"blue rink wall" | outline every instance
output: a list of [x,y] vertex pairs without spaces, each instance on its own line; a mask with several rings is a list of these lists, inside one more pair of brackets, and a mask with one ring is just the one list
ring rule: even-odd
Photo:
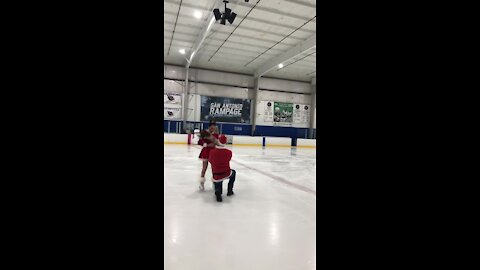
[[[309,137],[308,136],[309,129],[307,128],[283,127],[273,126],[267,126],[257,125],[253,136],[280,137],[286,137],[294,139],[301,138],[305,139]],[[245,124],[227,123],[216,123],[219,127],[220,133],[228,135],[236,135],[251,136],[252,130],[252,125]],[[181,133],[183,121],[164,120],[164,133]],[[200,129],[200,130],[208,128],[208,122],[194,122],[188,121],[186,125],[191,125],[195,129]],[[314,136],[316,139],[316,129],[314,129]]]
[[[220,131],[220,133],[224,134],[231,138],[231,144],[234,146],[249,146],[272,147],[289,147],[312,148],[316,148],[316,139],[307,139],[297,136],[303,132],[302,130],[306,130],[308,135],[308,129],[277,127],[270,127],[266,128],[257,126],[257,131],[255,132],[256,136],[250,136],[251,129],[251,125],[225,124],[218,123]],[[179,134],[182,123],[179,121],[169,121],[166,124],[164,120],[164,144],[195,144],[193,135],[189,134]],[[194,125],[193,129],[205,129],[209,126],[207,122],[189,122]]]

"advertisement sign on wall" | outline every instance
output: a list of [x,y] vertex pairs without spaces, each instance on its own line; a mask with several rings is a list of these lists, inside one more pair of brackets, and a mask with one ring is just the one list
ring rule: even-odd
[[214,118],[218,122],[244,123],[249,124],[250,122],[250,100],[246,99],[240,99],[220,97],[201,96],[201,121],[208,121]]
[[181,94],[175,93],[164,93],[164,119],[181,119],[182,111],[181,113],[182,105],[182,98]]
[[274,125],[291,125],[293,121],[293,104],[291,103],[274,102],[274,112],[273,119]]
[[264,115],[263,115],[265,123],[266,122],[273,122],[274,108],[274,102],[272,101],[265,101],[263,102],[264,106]]
[[310,110],[310,105],[300,104],[294,104],[293,117],[293,122],[296,123],[307,123],[309,122]]
[[271,123],[275,126],[292,126],[292,124],[296,124],[305,125],[309,123],[310,119],[310,105],[306,104],[298,104],[286,103],[270,101],[262,101],[263,109],[263,121],[267,123]]

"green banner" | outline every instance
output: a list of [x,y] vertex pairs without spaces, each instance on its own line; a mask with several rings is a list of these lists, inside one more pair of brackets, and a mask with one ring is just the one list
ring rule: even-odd
[[293,103],[288,103],[274,102],[274,115],[273,119],[275,123],[292,123],[293,121]]

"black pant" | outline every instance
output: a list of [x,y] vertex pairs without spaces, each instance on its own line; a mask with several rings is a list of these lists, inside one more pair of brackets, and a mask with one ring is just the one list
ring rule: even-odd
[[[231,171],[231,175],[229,179],[228,186],[228,192],[233,192],[233,188],[235,180],[236,175],[236,171],[232,169]],[[221,182],[214,182],[215,188],[215,194],[217,195],[221,195],[223,190],[223,181],[219,181]]]

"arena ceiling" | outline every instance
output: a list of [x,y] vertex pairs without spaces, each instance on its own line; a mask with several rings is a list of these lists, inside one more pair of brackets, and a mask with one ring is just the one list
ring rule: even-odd
[[[247,3],[243,0],[231,0],[226,6],[238,14],[232,25],[227,22],[224,26],[217,22],[212,25],[191,63],[191,67],[219,70],[255,75],[260,73],[265,77],[279,78],[303,81],[311,81],[316,75],[316,0],[251,0]],[[164,0],[164,60],[166,64],[186,65],[189,53],[195,50],[194,45],[209,23],[213,8],[220,8],[222,13],[224,4],[221,0]],[[278,63],[284,64],[282,68],[278,67]],[[179,52],[185,50],[185,55]]]

